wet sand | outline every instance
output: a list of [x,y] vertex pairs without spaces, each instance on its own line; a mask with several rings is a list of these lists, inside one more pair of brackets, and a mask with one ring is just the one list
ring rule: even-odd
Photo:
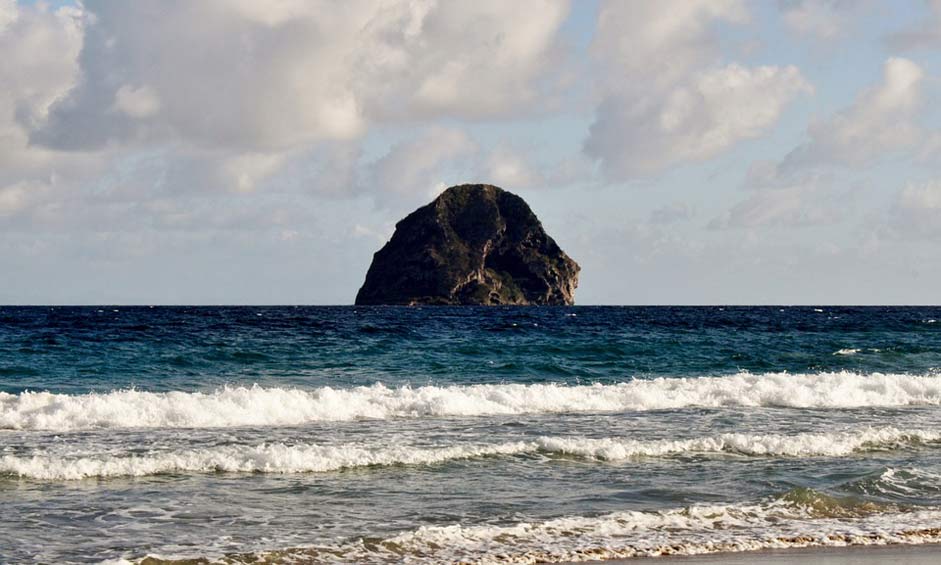
[[817,565],[880,565],[887,563],[898,565],[934,565],[941,564],[941,544],[862,546],[767,550],[732,553],[721,553],[693,556],[670,556],[650,558],[633,558],[620,560],[593,562],[599,564],[638,565],[644,561],[653,564],[686,565],[748,564],[757,563],[779,565],[798,565],[810,563]]

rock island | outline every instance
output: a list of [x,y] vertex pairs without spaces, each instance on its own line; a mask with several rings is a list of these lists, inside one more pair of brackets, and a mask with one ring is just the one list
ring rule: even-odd
[[518,196],[492,185],[470,184],[450,187],[430,203],[416,210],[397,223],[393,236],[375,255],[355,301],[356,305],[572,305],[580,266],[564,253],[548,234],[525,201]]

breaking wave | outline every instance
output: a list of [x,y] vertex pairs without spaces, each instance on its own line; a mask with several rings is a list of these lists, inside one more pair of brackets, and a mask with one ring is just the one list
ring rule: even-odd
[[932,375],[878,374],[863,375],[849,372],[810,374],[743,374],[715,377],[634,380],[610,385],[499,384],[405,387],[391,388],[381,384],[351,388],[325,387],[311,390],[231,386],[211,392],[147,392],[132,389],[70,396],[46,392],[0,393],[0,429],[67,431],[98,428],[168,428],[300,425],[307,422],[370,419],[412,418],[557,413],[637,411],[694,407],[738,407],[854,408],[941,404],[941,377]]
[[898,468],[888,467],[878,475],[860,480],[848,485],[849,489],[863,495],[899,499],[917,499],[921,500],[930,499],[941,501],[941,475],[923,468],[908,467]]
[[367,444],[328,445],[275,443],[256,445],[231,445],[127,455],[109,453],[78,456],[66,454],[0,455],[0,474],[42,480],[74,480],[95,477],[142,476],[176,473],[238,472],[243,473],[305,473],[378,466],[435,464],[464,459],[532,454],[611,461],[620,461],[634,458],[694,455],[734,455],[765,457],[840,457],[868,451],[898,449],[941,442],[941,432],[925,430],[902,430],[890,428],[872,428],[834,433],[802,433],[790,435],[737,433],[679,440],[634,440],[622,438],[542,437],[532,440],[486,444],[427,447],[409,445]]
[[[396,563],[406,560],[411,563],[556,563],[673,555],[688,555],[800,547],[931,543],[941,541],[941,511],[934,509],[906,511],[896,507],[834,497],[808,489],[796,489],[781,496],[756,504],[695,506],[654,512],[634,511],[613,513],[595,517],[577,516],[508,525],[456,525],[423,527],[387,538],[355,539],[336,544],[258,553],[253,556],[262,561],[269,559],[315,563],[341,561],[367,564]],[[152,557],[155,563],[174,563]]]

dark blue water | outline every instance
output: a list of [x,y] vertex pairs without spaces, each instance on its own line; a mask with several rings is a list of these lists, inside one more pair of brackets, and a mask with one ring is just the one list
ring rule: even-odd
[[[510,382],[611,383],[631,378],[719,375],[740,372],[780,372],[850,371],[922,374],[941,367],[941,315],[941,307],[580,307],[574,308],[374,307],[121,307],[0,307],[0,390],[15,393],[29,389],[74,393],[130,387],[153,391],[210,389],[229,383],[315,387],[384,384],[457,384]],[[843,349],[861,349],[854,355],[833,355]]]
[[941,307],[621,307],[493,308],[455,307],[115,307],[0,307],[0,507],[0,562],[95,562],[146,557],[229,559],[243,553],[282,562],[445,562],[553,561],[655,554],[659,551],[745,550],[786,545],[797,535],[818,544],[940,541],[927,530],[941,522]]

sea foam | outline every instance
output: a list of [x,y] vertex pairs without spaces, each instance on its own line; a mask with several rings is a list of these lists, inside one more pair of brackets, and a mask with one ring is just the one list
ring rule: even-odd
[[540,437],[533,440],[429,447],[400,444],[393,436],[381,444],[358,444],[332,445],[268,443],[257,445],[231,445],[158,451],[131,455],[109,453],[77,456],[58,453],[0,456],[0,474],[42,480],[74,480],[94,477],[141,476],[174,473],[240,472],[245,473],[294,473],[325,472],[351,468],[396,465],[430,465],[465,459],[533,454],[573,457],[603,461],[619,461],[636,458],[681,456],[695,454],[703,456],[730,454],[763,457],[839,457],[867,451],[898,449],[941,442],[941,432],[926,430],[904,430],[888,428],[865,428],[832,433],[760,434],[733,433],[678,440],[636,440],[628,438]]
[[502,525],[463,525],[427,526],[382,539],[351,539],[345,543],[280,550],[272,554],[258,553],[254,557],[261,561],[272,558],[302,562],[355,562],[364,564],[453,562],[483,564],[563,563],[669,555],[688,555],[802,547],[936,543],[941,541],[941,531],[937,528],[941,512],[935,508],[909,512],[899,511],[890,507],[863,506],[804,489],[798,489],[781,497],[756,504],[703,505],[652,512],[628,511],[595,516],[566,516],[548,520]]
[[633,380],[621,383],[568,386],[557,384],[494,384],[404,387],[391,388],[381,384],[364,387],[301,389],[229,386],[212,392],[149,392],[130,389],[70,396],[46,392],[0,393],[0,429],[43,430],[63,431],[98,428],[160,428],[300,425],[308,422],[368,419],[419,418],[555,413],[616,412],[703,407],[752,407],[851,408],[941,404],[941,377],[930,375],[879,374],[864,375],[848,372],[809,374],[743,374],[715,377]]
[[342,445],[338,446],[267,444],[255,446],[235,445],[126,456],[112,454],[91,456],[71,457],[66,455],[0,456],[0,475],[4,474],[43,480],[71,480],[96,477],[137,476],[190,472],[292,473],[333,471],[348,468],[377,466],[433,464],[453,460],[520,453],[531,449],[530,444],[510,442],[496,445],[458,446],[435,448],[387,447],[355,445]]

